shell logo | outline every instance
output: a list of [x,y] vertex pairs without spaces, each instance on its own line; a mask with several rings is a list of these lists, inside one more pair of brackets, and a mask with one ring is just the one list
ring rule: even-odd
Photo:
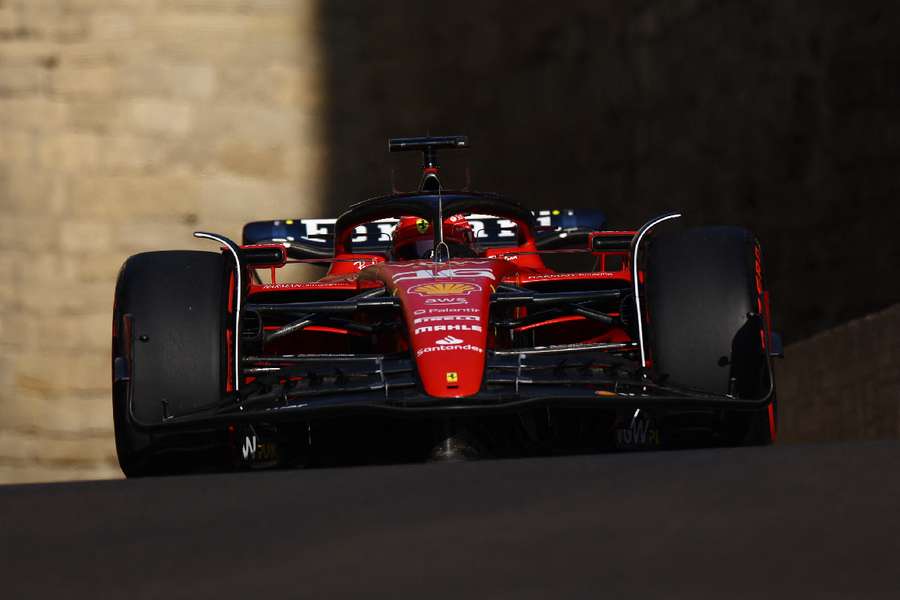
[[461,282],[437,282],[435,283],[429,283],[421,284],[408,288],[406,292],[426,296],[459,295],[467,295],[474,291],[480,291],[481,287],[476,284]]

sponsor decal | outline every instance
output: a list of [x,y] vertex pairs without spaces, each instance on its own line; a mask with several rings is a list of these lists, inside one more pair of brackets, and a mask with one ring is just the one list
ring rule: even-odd
[[406,271],[394,274],[393,279],[394,283],[410,280],[448,278],[488,278],[492,280],[496,279],[492,271],[488,269],[474,268],[450,268],[441,270],[425,269],[419,269],[412,271]]
[[[458,343],[452,344],[446,341],[449,338],[445,338],[436,342],[439,344],[444,340],[444,345],[438,345],[419,349],[416,353],[417,358],[427,353],[435,352],[454,351],[469,351],[479,353],[484,353],[484,348],[470,344],[462,344]],[[459,338],[451,338],[455,340]]]
[[361,225],[356,227],[352,239],[352,243],[389,241],[395,226],[398,221],[395,219],[384,219]]
[[414,319],[415,324],[438,321],[480,321],[480,317],[475,315],[441,315],[439,316],[433,316],[419,317]]
[[639,418],[635,419],[631,419],[627,426],[616,429],[616,446],[622,448],[650,448],[659,447],[661,443],[660,431],[653,420],[648,418]]
[[[456,313],[470,313],[477,314],[482,311],[478,308],[472,308],[452,306],[446,307],[430,307],[426,309],[419,309],[413,313],[417,315],[422,314],[441,314],[453,312]],[[430,304],[429,299],[424,302]],[[435,299],[439,301],[444,299]]]
[[275,443],[258,441],[256,434],[245,435],[240,449],[241,455],[244,461],[252,466],[265,466],[275,464],[278,459],[278,452]]
[[428,221],[424,219],[420,218],[416,220],[416,228],[419,233],[423,234],[427,232],[429,225]]
[[[300,222],[305,226],[305,237],[312,237],[327,236],[332,234],[334,229],[334,219],[304,219]],[[293,225],[293,220],[286,220],[284,224]],[[278,220],[274,221],[274,225],[278,226],[280,223]]]
[[[464,305],[469,303],[465,298],[461,297],[453,297],[449,298],[445,297],[440,297],[436,298],[428,298],[423,302],[430,305],[434,304],[453,305]],[[463,309],[455,308],[452,310],[465,310]],[[435,308],[430,310],[436,310]]]
[[257,450],[257,439],[255,435],[250,436],[245,436],[243,445],[241,449],[242,455],[244,460],[248,460],[252,456],[254,458]]
[[478,217],[478,215],[471,215],[467,217],[468,221],[472,227],[476,238],[489,238],[493,237],[500,238],[512,238],[516,236],[517,227],[514,221],[507,219]]
[[263,284],[266,289],[292,289],[292,290],[308,288],[330,288],[345,287],[348,282],[354,281],[359,277],[355,272],[341,277],[339,281],[319,282],[305,282],[285,283]]
[[434,342],[439,345],[444,345],[459,344],[463,342],[463,340],[455,337],[451,335],[448,335]]
[[[513,238],[517,235],[517,227],[514,221],[489,215],[479,215],[473,214],[466,217],[467,221],[472,227],[475,237],[492,239]],[[394,227],[399,222],[397,218],[386,218],[356,227],[354,233],[353,242],[373,242],[379,240],[389,240]],[[320,238],[334,233],[335,219],[303,219],[298,221],[290,220],[284,220],[285,224],[292,225],[296,222],[301,228],[301,232],[305,231],[304,237]],[[549,211],[540,211],[538,218],[539,225],[546,227],[551,227],[552,223]],[[281,221],[277,220],[272,222],[276,226],[280,225]],[[453,222],[453,216],[447,220]]]
[[585,272],[579,273],[575,272],[571,273],[552,273],[529,276],[523,278],[524,281],[533,282],[555,279],[569,279],[574,280],[585,279],[606,278],[615,276],[615,272],[596,271],[598,272]]
[[407,293],[423,296],[458,296],[467,295],[474,291],[481,291],[481,286],[475,284],[464,282],[438,282],[432,283],[418,284],[407,289]]
[[414,333],[417,334],[444,331],[466,331],[481,332],[483,328],[479,325],[467,325],[463,324],[461,325],[428,325],[415,328]]
[[446,372],[446,383],[451,385],[458,384],[459,378],[458,372],[449,371],[451,372]]

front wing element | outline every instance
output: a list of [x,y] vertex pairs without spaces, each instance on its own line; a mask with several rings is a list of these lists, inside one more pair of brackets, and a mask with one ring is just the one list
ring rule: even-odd
[[245,357],[242,361],[244,374],[256,378],[238,393],[226,395],[219,404],[201,408],[189,414],[173,415],[161,423],[140,423],[131,415],[137,426],[152,429],[207,424],[262,421],[271,423],[302,420],[316,416],[366,412],[405,415],[445,413],[456,415],[511,411],[533,406],[553,406],[590,409],[651,408],[762,408],[772,401],[774,388],[769,365],[769,389],[763,397],[750,399],[724,395],[712,395],[659,382],[632,357],[637,349],[635,343],[608,343],[489,351],[482,390],[477,394],[460,398],[436,398],[422,393],[413,361],[402,355],[319,355],[311,354],[275,357]]

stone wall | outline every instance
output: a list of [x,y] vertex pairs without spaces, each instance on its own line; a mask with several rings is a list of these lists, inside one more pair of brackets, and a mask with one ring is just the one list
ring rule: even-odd
[[779,402],[780,438],[786,442],[806,441],[895,439],[900,437],[900,304],[883,311],[851,322],[788,347],[785,361],[776,364]]
[[0,277],[5,283],[0,289],[0,482],[119,476],[113,443],[109,388],[109,341],[114,282],[119,265],[131,254],[151,249],[215,247],[192,240],[191,231],[203,228],[236,236],[245,220],[319,212],[321,145],[320,55],[314,35],[314,3],[285,0],[0,0]]

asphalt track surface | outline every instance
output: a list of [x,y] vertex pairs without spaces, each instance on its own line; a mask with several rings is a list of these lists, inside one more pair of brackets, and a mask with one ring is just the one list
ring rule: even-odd
[[313,598],[358,597],[451,598],[748,598],[900,598],[900,441],[627,454],[180,477],[174,478],[0,487],[0,598]]

